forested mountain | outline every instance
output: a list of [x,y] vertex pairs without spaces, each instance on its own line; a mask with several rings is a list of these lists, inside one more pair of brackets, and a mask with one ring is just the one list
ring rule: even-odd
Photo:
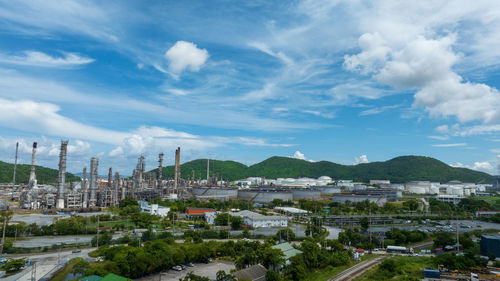
[[[53,184],[57,183],[58,175],[58,169],[52,169],[40,166],[36,166],[36,176],[38,184]],[[0,161],[0,183],[7,183],[12,182],[12,179],[14,164],[4,162]],[[32,166],[28,164],[18,164],[16,171],[16,184],[23,183],[28,183],[30,171]],[[77,181],[81,179],[70,173],[66,173],[66,182],[73,181]]]
[[[492,182],[493,176],[485,173],[464,168],[455,168],[433,158],[420,156],[403,156],[382,162],[376,162],[354,165],[343,165],[327,161],[312,162],[286,157],[279,157],[275,156],[253,165],[249,166],[233,161],[210,160],[210,174],[218,173],[221,178],[232,180],[242,179],[252,176],[257,176],[269,178],[283,178],[312,177],[329,176],[335,179],[350,179],[367,182],[371,179],[387,179],[398,184],[414,180],[424,180],[440,182],[446,182],[452,180],[457,180],[465,182]],[[207,159],[199,159],[181,164],[182,178],[189,177],[194,169],[195,178],[206,178]],[[171,178],[174,173],[174,166],[164,167],[164,175]]]

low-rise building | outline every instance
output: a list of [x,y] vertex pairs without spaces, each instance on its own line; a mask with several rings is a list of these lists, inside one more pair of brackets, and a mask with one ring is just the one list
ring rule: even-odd
[[438,195],[436,198],[438,201],[451,203],[456,204],[457,204],[465,197],[462,195]]
[[277,245],[272,246],[271,248],[276,249],[278,249],[282,251],[284,255],[284,258],[286,262],[286,264],[290,264],[289,259],[299,254],[302,254],[302,251],[299,250],[294,248],[290,243],[286,242],[285,243],[281,243]]
[[495,236],[491,235],[483,235],[481,236],[480,245],[480,251],[482,256],[488,256],[491,254],[495,256],[496,258],[500,258],[500,236],[496,235]]
[[379,206],[383,206],[387,201],[387,196],[385,195],[369,195],[347,194],[337,194],[332,197],[332,200],[335,202],[341,203],[343,204],[348,201],[353,202],[361,202],[367,200],[370,202],[375,203]]
[[284,216],[267,216],[247,210],[242,210],[244,211],[230,213],[233,216],[237,216],[242,217],[245,225],[248,225],[254,228],[269,227],[288,227],[288,218]]
[[163,217],[167,216],[170,210],[170,208],[168,207],[159,206],[158,204],[153,204],[149,205],[148,202],[142,201],[140,201],[140,212],[147,213],[152,215],[156,215],[162,217]]
[[276,210],[287,215],[288,216],[305,216],[309,214],[309,211],[304,210],[292,207],[274,207],[274,210]]

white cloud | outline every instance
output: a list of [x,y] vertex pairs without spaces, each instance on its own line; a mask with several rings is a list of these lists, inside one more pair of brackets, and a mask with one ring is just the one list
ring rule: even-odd
[[[473,42],[473,46],[480,46],[484,42],[470,30],[477,30],[479,34],[492,39],[500,29],[500,17],[498,17],[498,6],[491,6],[486,2],[473,4],[464,2],[452,6],[421,1],[417,3],[391,3],[385,2],[369,6],[353,4],[353,9],[359,17],[361,28],[365,33],[360,36],[358,42],[361,52],[345,56],[344,63],[345,69],[371,75],[374,80],[397,89],[416,92],[414,96],[414,107],[424,107],[432,117],[455,117],[461,122],[480,121],[486,124],[494,124],[500,122],[500,94],[498,90],[485,84],[466,81],[455,69],[464,61],[464,54],[456,51],[455,47],[469,49],[466,59],[476,55],[478,50],[471,51],[469,43]],[[466,28],[456,28],[470,21],[478,24],[467,24]],[[486,22],[479,14],[490,14]],[[484,24],[492,27],[485,29]]]
[[358,157],[355,157],[355,164],[369,163],[369,161],[367,157],[367,155],[362,155]]
[[496,125],[478,125],[465,127],[461,127],[457,125],[452,128],[452,134],[458,136],[466,136],[477,135],[490,134],[498,132],[500,132],[500,124]]
[[306,158],[304,154],[299,151],[296,151],[293,156],[290,157],[293,158],[302,160],[306,160]]
[[5,128],[20,129],[26,131],[65,137],[88,139],[106,143],[119,143],[127,134],[118,132],[94,127],[80,123],[59,114],[60,108],[56,105],[48,103],[41,103],[28,100],[14,101],[0,98],[0,126]]
[[495,167],[490,162],[486,161],[482,162],[474,162],[474,164],[472,165],[465,165],[459,162],[457,162],[457,164],[450,166],[461,168],[466,168],[483,172],[491,174],[495,174]]
[[449,132],[449,127],[446,125],[441,125],[437,127],[436,126],[435,130],[440,133],[443,133],[444,134]]
[[199,71],[201,67],[205,64],[209,56],[207,49],[199,49],[194,43],[183,41],[177,41],[165,54],[165,56],[169,62],[169,70],[176,74],[179,74],[186,69],[195,72]]
[[123,147],[119,146],[117,147],[111,151],[110,151],[108,155],[111,157],[118,157],[124,155]]
[[25,51],[23,56],[12,56],[0,55],[0,62],[14,64],[34,66],[47,67],[69,67],[87,64],[94,62],[96,60],[74,53],[63,53],[63,56],[58,57],[54,57],[44,53],[36,51]]
[[431,146],[438,147],[458,147],[465,146],[468,144],[464,143],[450,143],[446,144],[434,144]]
[[378,107],[362,111],[359,115],[362,116],[373,115],[382,113],[388,110],[398,108],[402,106],[400,105],[393,105],[389,106],[386,106]]
[[297,151],[291,156],[289,157],[291,158],[303,160],[310,162],[315,162],[314,160],[308,159],[306,157],[302,152],[298,151]]
[[444,140],[448,140],[449,138],[449,136],[427,136],[427,138],[439,140],[444,141]]

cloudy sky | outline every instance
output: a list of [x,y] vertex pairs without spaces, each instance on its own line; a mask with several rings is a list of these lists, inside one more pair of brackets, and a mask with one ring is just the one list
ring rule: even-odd
[[500,5],[493,1],[276,1],[26,1],[0,1],[0,160],[13,162],[15,143],[19,141],[21,162],[29,163],[31,142],[39,142],[39,164],[56,168],[60,139],[69,139],[68,170],[79,173],[93,155],[100,158],[100,174],[111,166],[124,175],[130,174],[140,154],[147,158],[147,170],[157,165],[157,153],[165,152],[169,164],[173,162],[175,148],[180,145],[182,162],[198,158],[233,159],[250,165],[274,155],[295,157],[312,161],[327,160],[345,164],[382,161],[401,155],[423,155],[437,158],[449,164],[495,173],[500,151]]

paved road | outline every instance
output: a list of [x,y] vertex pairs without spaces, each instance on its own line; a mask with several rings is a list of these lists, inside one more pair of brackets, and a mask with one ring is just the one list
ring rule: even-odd
[[211,280],[216,280],[216,274],[219,270],[223,270],[228,274],[232,268],[233,270],[235,267],[234,263],[226,261],[216,261],[208,264],[197,264],[193,267],[189,267],[182,271],[169,270],[165,272],[144,277],[133,280],[140,281],[155,281],[159,280],[164,281],[171,281],[178,280],[184,277],[187,273],[192,271],[194,274],[207,277]]
[[[79,253],[72,253],[72,251],[62,251],[59,253],[51,253],[28,255],[8,255],[5,257],[16,258],[26,258],[32,261],[36,266],[36,278],[37,280],[41,278],[46,274],[57,267],[58,265],[66,262],[73,258],[80,257],[85,259],[89,259],[88,253],[96,249],[97,248],[90,248],[88,249],[84,249]],[[33,266],[30,266],[22,271],[14,275],[1,279],[3,281],[12,281],[17,280],[26,281],[30,281],[32,272]]]

